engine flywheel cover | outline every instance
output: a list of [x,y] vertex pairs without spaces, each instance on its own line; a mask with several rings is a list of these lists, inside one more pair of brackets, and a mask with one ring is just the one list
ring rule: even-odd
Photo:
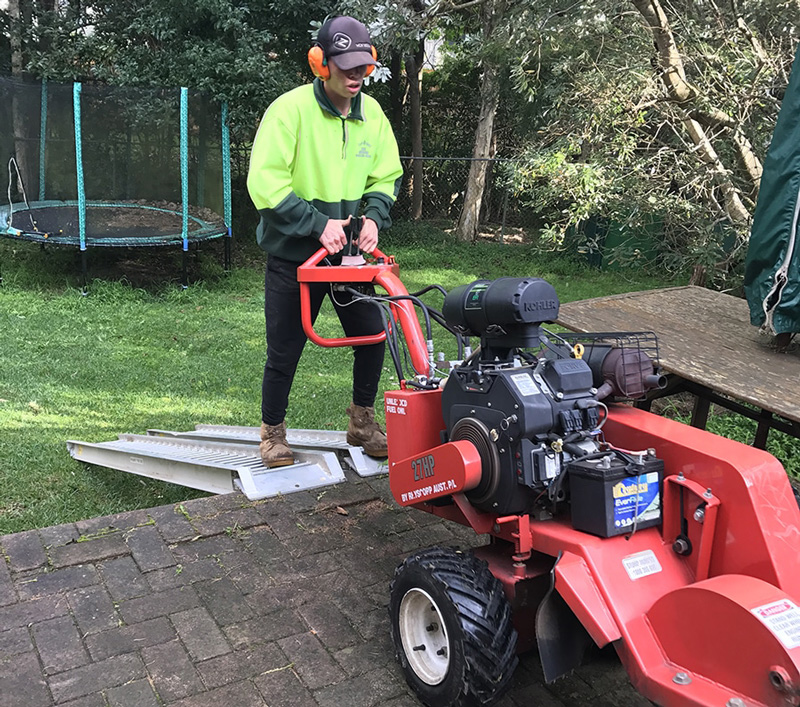
[[477,487],[466,493],[467,498],[474,504],[488,503],[495,495],[500,482],[500,472],[501,466],[500,457],[496,444],[491,440],[489,428],[479,419],[471,417],[466,417],[461,419],[454,425],[450,434],[450,441],[465,440],[471,442],[479,453],[482,469],[481,480]]

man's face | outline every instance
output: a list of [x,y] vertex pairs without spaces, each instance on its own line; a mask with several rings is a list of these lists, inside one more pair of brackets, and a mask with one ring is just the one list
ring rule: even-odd
[[361,89],[366,72],[366,65],[359,66],[348,70],[342,70],[336,65],[335,60],[330,60],[328,64],[331,76],[325,84],[327,92],[344,99],[351,99],[355,97]]

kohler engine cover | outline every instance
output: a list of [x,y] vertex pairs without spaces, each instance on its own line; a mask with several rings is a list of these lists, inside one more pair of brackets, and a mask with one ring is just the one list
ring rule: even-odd
[[442,407],[450,440],[466,439],[474,443],[482,459],[482,480],[480,485],[466,494],[472,504],[484,510],[502,514],[528,512],[533,501],[560,471],[561,458],[551,447],[552,440],[566,437],[580,430],[593,429],[597,423],[597,409],[579,404],[592,397],[592,372],[584,361],[574,359],[539,361],[536,366],[463,366],[454,370],[443,390]]

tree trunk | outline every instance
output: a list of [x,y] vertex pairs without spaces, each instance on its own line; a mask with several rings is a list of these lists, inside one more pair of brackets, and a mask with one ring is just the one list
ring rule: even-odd
[[[659,0],[632,0],[633,4],[645,20],[652,33],[658,56],[662,79],[670,99],[681,109],[683,124],[695,146],[699,159],[709,168],[709,176],[720,191],[724,210],[729,219],[734,223],[745,224],[750,220],[751,214],[743,202],[741,193],[732,182],[729,172],[714,146],[705,129],[712,122],[709,113],[691,113],[691,103],[697,98],[698,90],[687,81],[684,65],[667,17]],[[737,150],[751,180],[760,179],[761,166],[749,143],[738,129],[734,129],[733,145]],[[724,123],[719,117],[723,115],[731,125],[735,125],[734,121],[721,111],[713,111],[716,117],[713,121],[717,126]],[[752,191],[757,192],[757,182]]]
[[24,61],[22,47],[22,11],[25,0],[9,0],[8,10],[11,23],[10,32],[11,62],[11,67],[12,75],[16,77],[21,77],[24,69]]
[[[35,137],[32,133],[34,126],[39,126],[39,121],[24,112],[20,94],[26,87],[13,88],[11,107],[14,141],[14,156],[22,183],[17,178],[17,173],[14,169],[11,177],[12,183],[16,182],[16,191],[12,188],[12,201],[22,201],[23,186],[29,199],[37,197],[39,184],[35,177],[38,167],[35,163],[36,159],[36,144]],[[26,61],[23,38],[23,28],[30,25],[32,21],[30,4],[28,0],[9,0],[9,13],[11,20],[11,30],[10,35],[12,76],[19,79],[24,78]]]
[[757,197],[763,171],[763,167],[749,140],[742,130],[740,125],[724,112],[715,108],[710,111],[694,111],[691,116],[707,128],[727,128],[731,136],[740,165],[752,185],[750,196],[754,202]]
[[399,52],[393,52],[390,61],[391,76],[390,83],[390,119],[395,132],[399,131],[402,124],[403,104],[403,94],[401,78],[402,66],[402,58]]
[[412,174],[411,182],[412,198],[412,203],[410,216],[412,220],[418,220],[422,218],[423,208],[423,172],[422,121],[421,98],[422,64],[424,55],[422,39],[415,54],[407,56],[405,61],[407,78],[409,83],[409,101],[410,105]]
[[[481,209],[489,164],[488,160],[492,157],[494,119],[499,105],[500,83],[500,69],[495,60],[487,57],[483,61],[483,72],[480,89],[481,107],[475,134],[475,139],[471,164],[465,194],[464,202],[456,229],[456,234],[459,241],[474,242],[478,235]],[[483,7],[483,40],[489,40],[494,29],[496,19],[502,11],[498,3],[486,3]]]

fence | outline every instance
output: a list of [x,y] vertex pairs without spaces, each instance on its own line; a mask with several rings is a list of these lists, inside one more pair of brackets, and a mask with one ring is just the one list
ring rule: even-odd
[[[422,220],[442,221],[455,227],[462,209],[469,173],[473,158],[444,157],[401,157],[404,174],[402,187],[392,211],[393,220],[407,220],[412,218],[413,167],[416,160],[422,161],[423,182],[422,195]],[[487,159],[488,164],[485,189],[480,212],[480,230],[482,235],[499,239],[532,240],[539,227],[534,213],[525,209],[511,193],[507,185],[509,171],[518,160],[498,159]]]

